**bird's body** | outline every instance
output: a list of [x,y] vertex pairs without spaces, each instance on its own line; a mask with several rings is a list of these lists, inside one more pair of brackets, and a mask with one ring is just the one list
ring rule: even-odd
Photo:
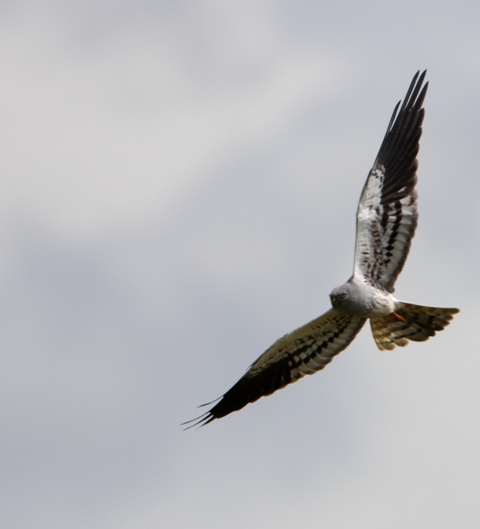
[[343,285],[334,289],[330,295],[333,308],[342,313],[362,316],[366,318],[383,316],[394,313],[398,302],[393,295],[384,289],[367,281],[362,277],[356,277],[355,275]]
[[395,282],[405,263],[418,221],[416,182],[417,158],[424,114],[423,104],[428,84],[423,85],[426,72],[413,78],[400,110],[397,103],[378,154],[361,194],[357,212],[355,255],[353,276],[330,294],[332,309],[316,319],[278,340],[253,363],[247,372],[207,413],[192,421],[192,426],[206,424],[240,409],[263,396],[269,395],[304,376],[321,370],[338,354],[348,346],[369,318],[373,337],[380,350],[390,350],[398,346],[405,346],[410,341],[425,341],[446,326],[459,309],[426,307],[400,301],[393,296]]

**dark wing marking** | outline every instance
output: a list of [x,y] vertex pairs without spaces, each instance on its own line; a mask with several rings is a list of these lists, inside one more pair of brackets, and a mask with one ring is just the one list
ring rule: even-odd
[[357,227],[355,257],[355,274],[361,275],[393,293],[394,284],[405,263],[417,224],[417,193],[415,187],[417,180],[416,172],[418,165],[417,159],[424,115],[423,103],[427,90],[428,82],[422,87],[426,74],[425,70],[421,75],[417,72],[412,81],[398,114],[399,102],[395,108],[380,149],[362,192],[357,212]]
[[193,423],[190,427],[207,424],[214,420],[225,416],[244,407],[249,403],[253,403],[261,397],[269,395],[306,375],[312,374],[322,369],[338,354],[348,346],[365,323],[365,318],[344,314],[332,309],[325,314],[278,340],[262,355],[253,363],[245,375],[228,391],[224,394],[213,408],[204,414],[184,424]]

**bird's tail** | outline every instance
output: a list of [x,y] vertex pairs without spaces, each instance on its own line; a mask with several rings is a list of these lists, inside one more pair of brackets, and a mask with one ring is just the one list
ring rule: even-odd
[[370,319],[373,336],[377,345],[380,350],[391,350],[398,346],[406,346],[409,340],[416,341],[425,341],[434,336],[436,332],[444,329],[452,319],[454,314],[458,313],[460,309],[452,308],[440,308],[428,307],[401,302],[400,301],[395,312],[387,316],[378,317]]

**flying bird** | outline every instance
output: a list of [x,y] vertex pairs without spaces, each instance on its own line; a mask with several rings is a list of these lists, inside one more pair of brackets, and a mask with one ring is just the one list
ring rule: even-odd
[[347,282],[333,290],[330,295],[332,308],[323,315],[279,339],[258,358],[234,386],[225,393],[209,411],[185,424],[202,426],[227,415],[304,377],[322,370],[332,359],[349,345],[369,318],[375,344],[381,350],[391,350],[398,346],[405,346],[410,341],[424,342],[446,327],[459,310],[455,308],[439,308],[416,305],[397,300],[393,295],[395,282],[405,263],[417,225],[417,159],[424,115],[423,103],[429,83],[424,83],[426,72],[414,76],[401,107],[399,102],[395,108],[379,151],[361,194],[356,217],[356,237],[353,275]]

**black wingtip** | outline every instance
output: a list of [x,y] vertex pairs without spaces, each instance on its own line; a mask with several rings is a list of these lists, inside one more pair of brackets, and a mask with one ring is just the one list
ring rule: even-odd
[[[210,410],[193,419],[184,422],[179,425],[182,426],[189,424],[191,425],[186,427],[183,430],[183,432],[196,426],[201,427],[213,421],[216,417],[212,414]],[[217,398],[211,401],[198,406],[198,408],[208,406],[222,399],[222,397]]]
[[401,100],[396,104],[386,131],[379,153],[380,155],[382,148],[387,142],[387,140],[392,131],[397,120],[403,114],[405,114],[406,109],[410,109],[420,111],[425,98],[429,83],[427,82],[423,85],[427,72],[426,68],[422,73],[418,70],[413,77],[403,101]]
[[209,412],[207,412],[191,420],[181,423],[180,426],[189,425],[184,428],[183,427],[183,431],[189,430],[190,429],[196,427],[200,428],[213,421],[216,418]]
[[394,158],[398,155],[398,150],[404,146],[405,142],[410,140],[418,145],[421,133],[421,128],[424,116],[423,104],[427,91],[429,83],[424,83],[427,72],[426,68],[423,72],[417,71],[412,80],[405,96],[402,102],[397,104],[392,115],[379,151],[376,160],[385,165],[389,164],[389,159]]
[[403,100],[403,103],[400,109],[400,114],[407,109],[413,109],[420,110],[424,100],[428,86],[428,82],[423,85],[427,72],[426,68],[420,75],[420,70],[416,72],[412,80],[405,96]]

